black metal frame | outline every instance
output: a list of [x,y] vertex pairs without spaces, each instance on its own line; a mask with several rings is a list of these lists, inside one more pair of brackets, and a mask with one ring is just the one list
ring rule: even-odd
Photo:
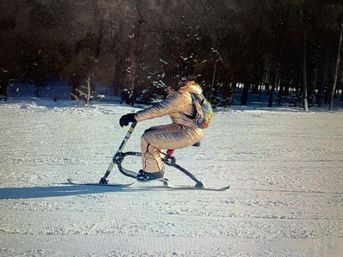
[[[114,165],[118,165],[118,170],[124,175],[135,179],[138,173],[127,169],[122,166],[122,162],[126,156],[134,156],[141,157],[141,152],[123,152],[124,147],[131,136],[138,122],[133,122],[122,142],[118,150],[113,157],[111,162],[105,174],[98,183],[103,184],[109,184],[107,179],[113,169]],[[195,187],[200,188],[204,187],[204,184],[188,171],[176,163],[176,157],[168,155],[162,152],[161,152],[164,156],[161,160],[167,165],[173,167],[179,170],[186,175],[191,179],[196,182]]]

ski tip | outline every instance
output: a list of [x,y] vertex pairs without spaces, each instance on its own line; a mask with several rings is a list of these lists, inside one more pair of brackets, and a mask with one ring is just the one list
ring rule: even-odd
[[220,191],[224,191],[229,189],[231,187],[229,185],[221,188],[220,187]]
[[211,191],[225,191],[229,189],[231,187],[229,186],[224,186],[226,187],[217,188],[213,188],[209,187],[199,188],[201,191],[201,189]]

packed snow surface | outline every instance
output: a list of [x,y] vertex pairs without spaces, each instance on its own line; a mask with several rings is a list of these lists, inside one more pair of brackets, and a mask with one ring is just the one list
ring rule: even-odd
[[[80,106],[68,101],[55,103],[37,99],[33,101],[0,103],[0,256],[35,256],[64,257],[133,256],[270,256],[276,257],[297,256],[343,257],[343,112],[305,112],[288,108],[265,110],[235,108],[217,110],[200,148],[191,147],[174,152],[178,163],[191,171],[208,186],[217,187],[231,185],[230,189],[224,192],[173,190],[155,187],[151,184],[136,183],[128,188],[66,185],[68,177],[83,182],[99,182],[126,133],[128,128],[119,128],[118,121],[121,115],[139,110],[128,106],[112,104],[97,104],[89,106]],[[126,151],[139,151],[140,137],[144,130],[153,125],[169,123],[166,117],[139,123],[126,147]],[[194,184],[191,180],[179,172],[168,167],[167,176],[173,184]],[[109,178],[111,183],[126,183],[133,180],[120,174],[114,169]],[[140,167],[140,158],[128,159],[126,165],[137,171]]]

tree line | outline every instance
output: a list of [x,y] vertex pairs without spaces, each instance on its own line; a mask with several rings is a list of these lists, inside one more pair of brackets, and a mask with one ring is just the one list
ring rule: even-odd
[[2,0],[0,4],[0,87],[3,92],[11,80],[29,82],[42,87],[49,78],[68,79],[72,87],[71,97],[75,99],[82,95],[82,89],[85,80],[88,90],[94,88],[94,80],[113,85],[113,94],[119,94],[123,88],[129,89],[136,95],[149,91],[150,95],[163,94],[165,87],[176,82],[180,76],[196,75],[197,79],[203,86],[208,97],[212,99],[219,95],[225,98],[230,97],[235,90],[238,83],[243,84],[241,104],[248,104],[248,93],[260,94],[267,91],[270,95],[269,106],[273,105],[275,92],[281,97],[289,95],[289,91],[296,91],[301,96],[304,109],[308,108],[307,98],[316,95],[319,107],[325,100],[332,109],[333,99],[342,88],[343,72],[341,61],[341,42],[343,23],[343,3],[338,0],[255,0],[179,0],[175,1],[161,0],[18,0],[6,1]]

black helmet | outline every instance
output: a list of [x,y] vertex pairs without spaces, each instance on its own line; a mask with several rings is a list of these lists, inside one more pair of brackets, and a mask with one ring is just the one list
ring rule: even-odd
[[180,74],[182,75],[177,75],[174,83],[173,84],[172,88],[175,90],[177,90],[182,87],[186,85],[189,81],[194,81],[198,78],[197,77],[196,75],[186,75]]

